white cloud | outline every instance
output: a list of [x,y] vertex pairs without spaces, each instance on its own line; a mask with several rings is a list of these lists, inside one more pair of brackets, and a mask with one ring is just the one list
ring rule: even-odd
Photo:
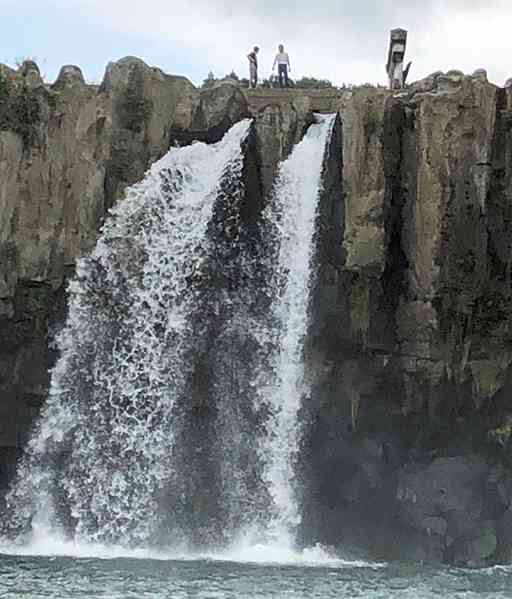
[[417,71],[426,72],[436,70],[460,69],[465,72],[471,72],[478,68],[487,68],[490,79],[500,85],[512,74],[512,62],[509,58],[512,54],[512,38],[510,34],[510,28],[512,21],[512,5],[508,0],[478,4],[470,10],[463,1],[449,11],[445,11],[446,2],[438,2],[433,15],[433,26],[418,32],[413,36],[410,50],[415,58]]

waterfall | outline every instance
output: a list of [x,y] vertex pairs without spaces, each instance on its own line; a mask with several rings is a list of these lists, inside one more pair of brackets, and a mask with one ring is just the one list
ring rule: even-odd
[[304,346],[308,331],[310,294],[314,281],[315,228],[318,215],[318,204],[321,194],[324,159],[337,115],[316,115],[316,123],[311,125],[302,141],[296,146],[288,159],[282,163],[274,189],[273,200],[265,213],[267,220],[276,233],[278,252],[274,278],[273,305],[277,340],[273,358],[273,372],[260,387],[260,400],[268,406],[271,415],[267,435],[262,444],[261,450],[266,467],[264,477],[273,502],[273,512],[267,532],[270,542],[289,547],[293,545],[294,532],[300,522],[300,518],[294,480],[294,468],[300,441],[299,413],[303,399],[309,395],[308,381],[305,373]]
[[[174,460],[182,413],[187,411],[197,363],[194,359],[198,330],[196,313],[206,294],[204,281],[212,277],[210,264],[217,233],[214,218],[218,206],[228,205],[243,187],[243,145],[252,124],[246,119],[233,127],[219,143],[210,146],[202,143],[172,150],[153,166],[143,181],[127,190],[127,197],[112,209],[93,254],[78,262],[75,280],[70,285],[69,317],[59,339],[60,358],[52,373],[50,393],[7,499],[7,531],[12,536],[29,528],[70,536],[75,540],[144,545],[157,538],[166,519],[166,507],[173,505],[168,496],[186,496],[185,488],[168,490],[187,481],[186,471],[177,476]],[[237,222],[231,222],[231,233],[237,235]]]
[[300,406],[309,392],[303,348],[308,334],[310,296],[315,277],[315,236],[325,157],[336,116],[319,116],[280,168],[272,196],[264,211],[259,183],[247,185],[249,152],[251,120],[235,124],[218,144],[174,148],[151,168],[145,179],[127,190],[126,198],[112,209],[93,253],[77,263],[76,277],[70,285],[69,315],[59,338],[60,357],[52,373],[49,396],[7,497],[7,515],[0,524],[9,537],[25,538],[30,532],[87,543],[113,544],[128,547],[229,547],[242,531],[257,530],[268,539],[292,547],[295,530],[300,520],[294,473],[300,441]]

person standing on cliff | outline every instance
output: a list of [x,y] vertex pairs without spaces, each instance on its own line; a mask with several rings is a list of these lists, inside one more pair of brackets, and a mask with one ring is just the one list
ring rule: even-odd
[[284,50],[284,46],[279,44],[278,48],[278,52],[276,55],[273,66],[273,72],[277,63],[278,68],[279,84],[281,88],[289,86],[288,74],[291,70],[290,66],[289,55]]
[[258,63],[257,56],[259,52],[259,46],[254,46],[253,51],[248,54],[247,57],[249,61],[250,85],[251,88],[256,88],[258,79]]

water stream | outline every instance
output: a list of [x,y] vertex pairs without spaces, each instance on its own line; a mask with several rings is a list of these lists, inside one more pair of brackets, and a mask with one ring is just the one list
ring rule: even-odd
[[273,357],[273,374],[259,389],[261,400],[269,405],[271,414],[268,431],[261,448],[265,464],[265,477],[273,502],[273,513],[267,530],[270,543],[282,545],[284,551],[292,549],[296,529],[300,521],[295,481],[294,466],[299,447],[300,435],[299,413],[302,401],[309,393],[309,385],[305,376],[304,347],[310,319],[309,308],[315,273],[314,265],[315,229],[318,213],[318,203],[321,196],[324,159],[335,121],[335,115],[317,116],[317,122],[310,127],[301,142],[297,144],[289,158],[282,163],[275,185],[273,199],[264,216],[275,228],[279,247],[274,284],[279,288],[274,291],[273,311],[277,328],[277,341]]

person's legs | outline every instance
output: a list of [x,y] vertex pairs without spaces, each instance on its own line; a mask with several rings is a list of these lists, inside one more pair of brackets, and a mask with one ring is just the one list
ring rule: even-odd
[[250,87],[255,88],[257,84],[257,67],[251,63],[250,68]]
[[285,87],[287,87],[289,86],[288,73],[288,66],[286,65],[284,65],[284,71]]
[[286,65],[279,64],[278,66],[279,82],[280,88],[283,88],[283,74],[286,78]]

